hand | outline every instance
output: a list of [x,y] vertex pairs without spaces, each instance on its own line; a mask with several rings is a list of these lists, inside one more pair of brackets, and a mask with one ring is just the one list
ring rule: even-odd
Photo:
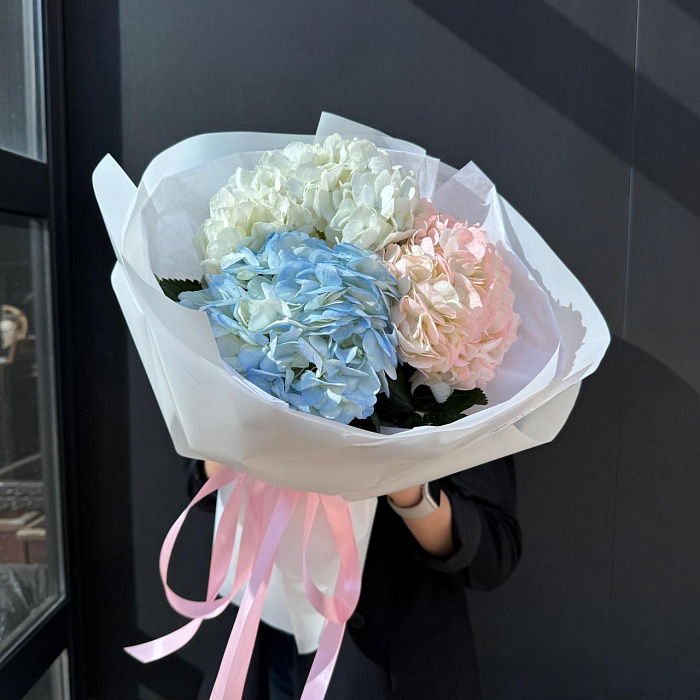
[[204,470],[207,478],[210,478],[222,468],[222,464],[209,460],[205,460],[204,465]]
[[[404,519],[404,523],[424,550],[436,557],[447,557],[454,552],[454,543],[452,537],[452,516],[450,499],[441,491],[440,505],[437,510],[424,517],[417,519]],[[388,495],[392,502],[399,507],[411,507],[416,505],[420,502],[422,495],[421,486],[415,486]]]

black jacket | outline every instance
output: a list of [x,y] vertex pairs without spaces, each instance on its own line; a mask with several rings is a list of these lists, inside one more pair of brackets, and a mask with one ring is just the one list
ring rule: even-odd
[[[521,553],[521,535],[516,516],[516,493],[513,457],[508,457],[441,479],[441,487],[452,506],[454,553],[446,560],[429,556],[415,540],[399,516],[392,511],[384,497],[380,497],[364,570],[360,601],[348,627],[326,700],[370,700],[390,698],[425,700],[435,698],[480,699],[478,667],[468,612],[465,589],[491,590],[505,581],[516,567]],[[267,676],[286,654],[294,669],[297,698],[311,663],[312,655],[298,656],[289,637],[262,624],[249,676],[246,697],[264,700],[267,696]],[[221,649],[217,649],[201,697],[207,697],[229,632],[231,621],[222,623]],[[190,492],[201,483],[201,468],[190,466]]]

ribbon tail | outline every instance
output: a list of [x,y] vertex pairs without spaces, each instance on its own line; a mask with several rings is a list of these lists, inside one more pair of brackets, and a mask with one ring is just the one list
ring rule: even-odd
[[279,491],[275,505],[269,518],[261,546],[255,561],[248,586],[246,590],[233,627],[211,695],[209,700],[239,700],[242,696],[245,680],[250,662],[264,602],[275,558],[280,541],[298,501],[298,492],[288,491]]
[[300,700],[323,700],[326,694],[339,653],[346,625],[342,623],[327,621],[321,636],[318,648],[306,683]]
[[177,651],[188,643],[195,636],[201,625],[202,619],[193,619],[182,627],[155,640],[123,648],[128,654],[142,663],[151,663]]
[[[241,700],[267,592],[280,541],[301,498],[305,499],[302,556],[304,587],[312,606],[327,619],[301,700],[324,700],[339,653],[347,621],[358,602],[361,582],[361,569],[350,511],[346,502],[341,498],[272,487],[256,480],[252,481],[230,469],[223,469],[209,479],[171,528],[163,542],[159,567],[167,599],[175,610],[193,619],[182,627],[156,640],[124,648],[130,655],[143,663],[150,663],[181,649],[195,636],[203,620],[216,616],[229,605],[237,591],[247,580],[247,587],[226,648],[210,700]],[[206,601],[192,601],[179,596],[168,586],[167,575],[174,544],[189,510],[202,498],[231,482],[235,486],[225,505],[212,548]],[[321,504],[324,509],[340,561],[340,565],[332,597],[327,595],[313,583],[307,562],[311,532]],[[224,598],[215,598],[230,568],[242,504],[245,504],[238,558],[232,589]]]
[[[303,575],[305,591],[309,600],[319,613],[327,618],[319,643],[318,649],[300,700],[324,700],[339,653],[347,620],[358,603],[361,581],[361,569],[354,532],[352,518],[347,504],[342,498],[307,494],[306,509],[303,536]],[[307,563],[307,555],[311,532],[319,504],[323,505],[340,560],[340,565],[333,596],[327,596],[313,583]]]
[[225,652],[217,679],[209,700],[241,700],[244,686],[260,621],[268,584],[272,569],[271,565],[257,592],[253,594],[247,589],[236,617],[235,623]]
[[[206,483],[171,527],[162,545],[160,559],[160,573],[166,596],[171,605],[177,612],[193,619],[182,627],[160,638],[124,648],[129,655],[143,663],[149,663],[160,659],[178,650],[187,644],[199,630],[202,620],[219,615],[228,605],[232,596],[221,600],[216,600],[216,594],[222,582],[231,560],[233,545],[242,496],[240,487],[241,475],[229,469],[222,469]],[[205,496],[230,483],[234,483],[234,491],[225,508],[221,527],[212,549],[207,599],[203,602],[188,600],[177,595],[168,586],[167,575],[171,554],[183,523],[192,507]]]

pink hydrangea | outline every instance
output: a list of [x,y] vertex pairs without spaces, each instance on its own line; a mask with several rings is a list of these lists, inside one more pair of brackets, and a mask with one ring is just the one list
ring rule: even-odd
[[445,401],[454,389],[483,388],[493,377],[507,350],[516,340],[520,318],[513,308],[514,296],[510,286],[510,271],[483,229],[438,213],[434,209],[414,220],[416,228],[403,244],[391,244],[384,250],[384,259],[399,282],[400,301],[392,308],[392,320],[397,330],[400,359],[417,370],[411,380],[413,389],[422,384],[428,385],[438,401]]

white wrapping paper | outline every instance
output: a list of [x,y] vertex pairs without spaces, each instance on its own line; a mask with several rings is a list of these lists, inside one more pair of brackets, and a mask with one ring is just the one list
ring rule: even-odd
[[[447,475],[551,441],[558,434],[573,408],[582,380],[596,370],[611,340],[606,323],[588,293],[537,233],[496,191],[494,184],[472,163],[457,171],[425,153],[419,146],[394,139],[364,126],[324,113],[315,136],[233,132],[196,136],[171,147],[151,161],[137,189],[109,155],[94,170],[94,187],[117,258],[111,280],[178,454],[217,461],[277,486],[342,496],[350,502],[362,562],[365,555],[375,507],[374,497]],[[379,435],[299,412],[256,388],[222,363],[206,314],[176,305],[161,292],[155,277],[200,278],[202,273],[191,240],[209,213],[209,201],[237,166],[253,167],[263,150],[281,148],[292,140],[314,141],[332,133],[369,138],[389,151],[392,161],[413,169],[423,196],[431,197],[440,211],[483,226],[511,269],[516,310],[522,319],[518,337],[486,389],[489,405],[472,409],[468,416],[447,426],[421,427]],[[305,601],[299,564],[293,555],[298,550],[302,513],[296,514],[277,559],[263,616],[267,623],[294,632],[301,652],[314,649],[322,620]],[[318,585],[330,590],[337,566],[324,543],[328,538],[320,525],[311,569]]]

